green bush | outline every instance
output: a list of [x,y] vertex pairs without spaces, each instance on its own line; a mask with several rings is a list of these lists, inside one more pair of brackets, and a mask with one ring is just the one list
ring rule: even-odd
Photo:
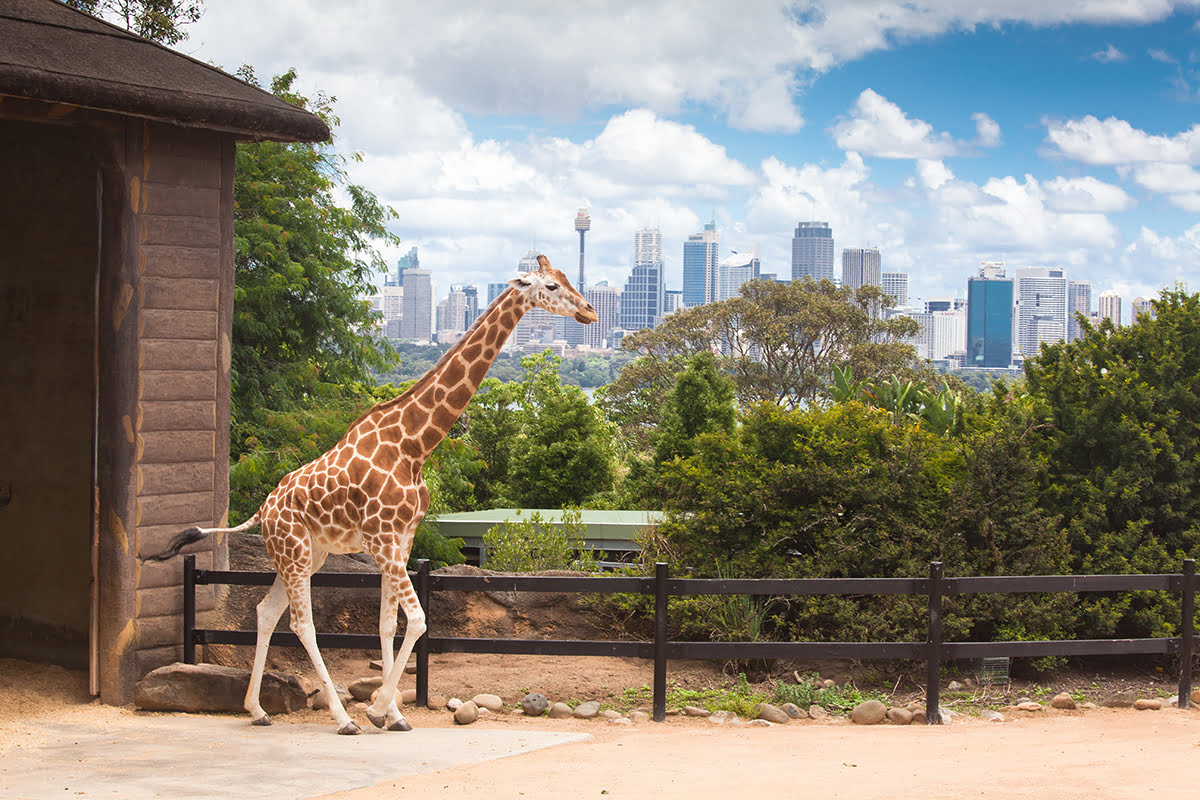
[[597,564],[593,553],[586,548],[586,527],[578,510],[564,508],[562,524],[558,529],[535,511],[526,519],[514,521],[508,519],[487,531],[483,538],[487,556],[487,568],[503,572],[534,572],[550,570],[597,571]]

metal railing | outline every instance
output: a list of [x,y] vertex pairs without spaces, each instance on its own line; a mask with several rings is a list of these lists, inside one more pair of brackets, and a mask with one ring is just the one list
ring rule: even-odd
[[[1187,559],[1180,573],[1143,575],[944,577],[942,562],[930,563],[928,578],[736,579],[669,578],[667,564],[657,563],[654,577],[606,576],[432,575],[425,559],[411,575],[421,605],[429,616],[431,593],[442,591],[493,591],[645,594],[653,597],[654,638],[650,641],[466,638],[436,636],[430,629],[415,646],[417,704],[428,701],[429,654],[456,653],[638,657],[653,660],[653,720],[663,721],[666,710],[667,662],[673,659],[909,659],[926,661],[926,723],[940,724],[940,666],[945,659],[1103,655],[1177,655],[1180,664],[1179,701],[1185,704],[1191,695],[1196,583],[1195,560]],[[925,595],[928,599],[928,634],[925,642],[717,642],[671,641],[668,637],[668,597],[693,595]],[[1056,593],[1164,591],[1181,595],[1180,636],[1165,638],[978,642],[945,642],[942,636],[943,597],[991,593]],[[269,586],[275,579],[275,572],[197,570],[193,554],[184,558],[184,661],[196,664],[196,644],[256,644],[256,632],[196,628],[195,586],[212,584]],[[381,588],[380,573],[317,573],[311,577],[312,587]],[[378,634],[317,633],[319,646],[378,651]],[[275,631],[271,645],[299,647],[301,643],[292,632]],[[398,648],[403,635],[397,634],[394,646]]]

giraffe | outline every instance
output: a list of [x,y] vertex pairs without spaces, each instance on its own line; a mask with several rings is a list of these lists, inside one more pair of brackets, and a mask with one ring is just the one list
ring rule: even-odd
[[[370,552],[383,575],[379,626],[384,680],[366,714],[373,725],[395,731],[412,730],[396,703],[396,688],[417,639],[426,631],[426,619],[406,569],[416,530],[431,500],[422,475],[422,465],[466,407],[520,318],[535,306],[586,324],[599,319],[594,309],[544,255],[537,256],[538,268],[518,276],[435,366],[402,395],[374,406],[359,418],[332,449],[284,477],[249,520],[233,528],[190,528],[177,535],[167,550],[146,560],[166,560],[187,545],[213,534],[243,531],[258,525],[278,575],[258,607],[256,650],[245,705],[254,726],[271,724],[258,699],[269,640],[285,608],[290,608],[290,626],[302,643],[325,690],[339,734],[352,735],[360,731],[339,700],[317,645],[311,605],[310,578],[330,553]],[[400,650],[393,658],[392,648],[401,607],[408,621]]]

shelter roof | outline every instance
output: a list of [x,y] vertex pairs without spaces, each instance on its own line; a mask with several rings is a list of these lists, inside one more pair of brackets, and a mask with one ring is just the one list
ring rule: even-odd
[[66,6],[57,0],[3,0],[0,13],[0,95],[67,104],[181,125],[230,132],[244,139],[287,141],[322,141],[331,135],[325,121],[223,71]]

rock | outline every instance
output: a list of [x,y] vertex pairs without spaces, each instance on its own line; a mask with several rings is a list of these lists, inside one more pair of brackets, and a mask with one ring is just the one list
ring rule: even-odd
[[609,709],[602,712],[602,716],[606,719],[613,720],[621,718],[623,715],[619,712],[612,709]]
[[927,720],[926,715],[926,711],[923,709],[919,709],[912,712],[911,724],[926,724]]
[[893,724],[900,725],[908,725],[912,723],[913,713],[904,708],[893,707],[888,709],[886,713],[887,720]]
[[1063,692],[1054,696],[1051,701],[1051,706],[1056,709],[1073,710],[1078,707],[1071,695],[1065,692]]
[[445,705],[450,711],[455,711],[463,705],[463,701],[459,698],[453,697],[446,701]]
[[415,688],[411,688],[400,691],[399,695],[399,702],[402,704],[410,705],[416,702],[417,693]]
[[1200,688],[1192,691],[1190,696],[1191,702],[1196,704],[1200,704]]
[[789,721],[791,718],[787,712],[773,705],[766,703],[760,703],[755,706],[755,719],[764,720],[776,724],[783,724]]
[[1100,707],[1094,703],[1090,702],[1084,702],[1078,706],[1079,709],[1084,710],[1094,710]]
[[645,711],[639,710],[635,710],[630,713],[629,716],[630,721],[634,723],[641,723],[649,721],[651,718],[651,714]]
[[719,724],[725,724],[733,722],[738,719],[735,713],[725,710],[718,710],[709,714],[707,718],[710,723]]
[[632,725],[632,722],[629,718],[618,715],[617,717],[608,719],[610,724],[628,726]]
[[527,693],[521,701],[521,707],[527,715],[536,717],[541,715],[549,707],[549,701],[545,696],[539,693]]
[[996,711],[990,709],[986,709],[980,713],[980,719],[989,722],[1004,722],[1005,718],[1003,715]]
[[[326,695],[324,688],[320,688],[311,696],[311,708],[314,710],[328,710],[330,706],[329,701]],[[351,702],[352,697],[345,688],[335,683],[335,689],[340,701],[344,706]]]
[[[136,684],[134,702],[137,707],[148,710],[164,710],[197,712],[244,711],[244,701],[249,683],[250,674],[248,670],[209,664],[193,665],[177,663],[155,669]],[[264,672],[259,702],[268,713],[287,713],[308,707],[308,699],[298,678],[273,672]]]
[[850,712],[850,721],[857,724],[870,725],[877,724],[882,721],[885,717],[887,709],[883,703],[877,700],[869,700],[859,704]]
[[833,688],[837,685],[835,681],[831,679],[824,679],[821,684],[824,689]]
[[1137,710],[1158,710],[1162,708],[1162,702],[1157,699],[1149,699],[1141,698],[1134,702],[1133,707]]
[[[571,717],[573,713],[571,707],[565,703],[561,702],[556,702],[548,707],[548,717],[554,719],[558,719]],[[524,713],[523,708],[520,712]]]
[[908,703],[903,707],[907,710],[914,712],[925,709],[925,701],[919,701],[915,700]]
[[599,712],[599,702],[595,701],[590,701],[579,704],[572,713],[575,718],[588,719],[596,717]]
[[808,716],[813,719],[820,720],[826,719],[830,716],[828,711],[819,705],[811,705],[808,710]]
[[1044,710],[1044,708],[1040,703],[1029,701],[1020,703],[1015,707],[1019,710],[1027,712],[1039,712]]
[[479,717],[479,707],[472,701],[466,701],[456,708],[453,716],[455,723],[462,725],[473,723]]
[[1136,697],[1132,691],[1121,691],[1105,699],[1102,704],[1104,707],[1113,708],[1131,708]]
[[373,677],[360,678],[352,683],[347,689],[351,696],[355,699],[362,702],[366,702],[370,700],[373,693],[382,686],[383,676],[371,676]]
[[947,725],[952,724],[954,719],[958,715],[946,707],[942,706],[939,709],[939,717],[943,725]]
[[794,704],[789,702],[784,704],[780,707],[791,719],[804,719],[808,718],[808,712]]
[[435,694],[428,697],[427,707],[432,710],[441,710],[448,707],[449,701],[445,696]]
[[757,718],[746,723],[746,727],[761,727],[766,728],[773,727],[775,723],[773,723],[765,719]]
[[499,696],[492,694],[478,694],[472,699],[480,709],[488,709],[489,711],[496,712],[503,710],[503,702]]
[[689,705],[683,708],[683,712],[686,716],[699,717],[706,717],[710,716],[710,712],[708,710],[698,707]]
[[946,688],[946,690],[951,692],[960,691],[964,688],[962,684],[955,680],[949,682]]

